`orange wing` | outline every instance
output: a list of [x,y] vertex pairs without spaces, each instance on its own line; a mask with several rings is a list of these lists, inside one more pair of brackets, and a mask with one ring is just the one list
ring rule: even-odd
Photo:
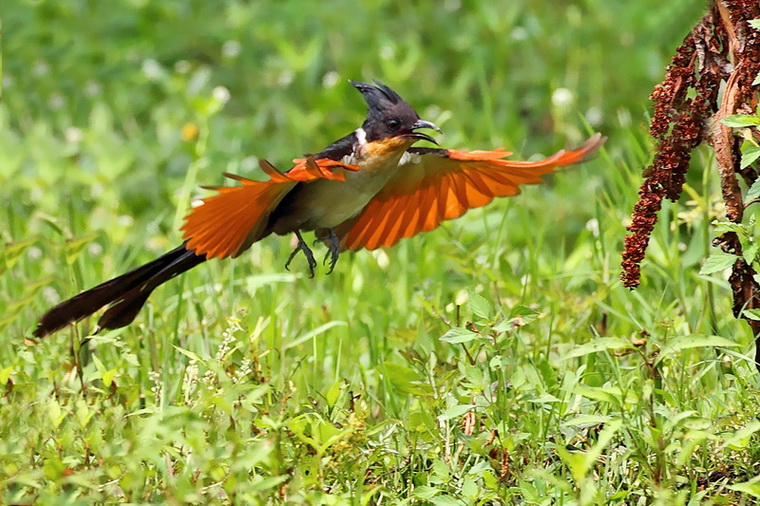
[[260,161],[261,168],[270,176],[270,180],[262,182],[227,173],[223,174],[227,177],[241,182],[243,186],[225,187],[204,187],[215,190],[219,193],[204,199],[203,204],[192,209],[181,228],[187,248],[199,255],[205,255],[209,258],[225,258],[229,256],[238,256],[264,235],[269,215],[276,207],[285,195],[300,182],[321,179],[345,180],[345,170],[358,170],[358,166],[348,165],[329,159],[309,159],[294,159],[295,166],[286,173],[282,173],[265,160]]
[[342,249],[355,251],[364,248],[371,250],[384,246],[394,245],[400,240],[438,227],[443,221],[459,217],[469,209],[484,206],[495,198],[515,195],[520,192],[519,185],[541,183],[541,176],[552,172],[557,167],[579,163],[599,148],[607,139],[597,133],[579,148],[571,151],[563,150],[543,160],[533,162],[503,160],[512,153],[501,150],[464,152],[456,150],[430,149],[411,150],[409,161],[399,167],[396,173],[380,192],[372,199],[360,214],[337,227],[334,232],[341,238]]

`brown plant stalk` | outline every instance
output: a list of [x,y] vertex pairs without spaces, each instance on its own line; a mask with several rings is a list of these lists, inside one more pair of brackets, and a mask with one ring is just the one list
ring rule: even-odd
[[[663,82],[656,86],[650,98],[656,103],[649,133],[657,140],[657,149],[652,163],[644,172],[645,180],[639,190],[639,200],[634,208],[622,258],[622,279],[625,286],[632,289],[640,284],[640,264],[644,256],[664,198],[677,201],[680,197],[693,150],[705,141],[715,150],[727,218],[730,222],[741,223],[744,211],[743,198],[737,177],[738,172],[749,185],[758,177],[757,172],[751,168],[740,169],[740,140],[735,137],[733,130],[720,122],[724,117],[738,113],[754,113],[757,103],[757,88],[751,84],[760,71],[760,35],[748,22],[760,16],[760,4],[755,0],[716,0],[710,10],[693,29],[676,51]],[[760,287],[754,278],[755,270],[741,256],[741,245],[735,233],[729,232],[717,238],[713,244],[738,257],[729,279],[734,297],[733,316],[746,318],[756,337],[756,365],[760,366],[760,322],[743,317],[742,309],[760,307]],[[725,84],[720,97],[721,83]]]

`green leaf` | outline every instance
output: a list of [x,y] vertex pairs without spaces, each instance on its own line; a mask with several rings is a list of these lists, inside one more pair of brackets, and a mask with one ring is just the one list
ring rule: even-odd
[[734,128],[739,128],[755,126],[760,125],[760,117],[753,115],[746,115],[738,114],[725,117],[720,121],[725,125]]
[[199,356],[193,352],[186,350],[175,345],[172,346],[176,349],[176,350],[190,359],[200,364],[204,364],[205,363],[203,359]]
[[102,378],[101,378],[103,382],[106,387],[110,387],[117,372],[117,370],[115,369],[110,369],[102,373]]
[[599,387],[577,386],[571,391],[574,393],[590,399],[602,402],[606,402],[617,405],[622,404],[625,400],[621,390],[617,387]]
[[337,401],[340,395],[341,389],[341,380],[336,380],[330,388],[325,395],[325,399],[329,407],[333,407]]
[[715,229],[716,233],[734,232],[741,236],[745,236],[746,237],[748,233],[746,225],[740,223],[736,223],[724,221],[715,222]]
[[9,366],[5,368],[0,370],[0,385],[6,385],[8,382],[14,366]]
[[752,185],[748,191],[745,197],[745,203],[760,197],[760,177]]
[[477,316],[486,320],[490,319],[492,310],[489,301],[485,298],[472,290],[468,290],[468,301],[471,311]]
[[732,485],[728,485],[727,488],[735,491],[750,495],[756,498],[760,498],[760,476],[757,476],[746,482],[739,483]]
[[735,255],[728,254],[721,251],[715,251],[705,261],[699,273],[703,275],[713,274],[711,273],[719,272],[732,267],[739,257]]
[[[10,268],[16,263],[26,249],[34,244],[37,240],[33,238],[14,243],[5,244],[3,248],[4,258],[4,267],[5,267]],[[2,271],[6,271],[3,267]]]
[[438,418],[441,420],[448,420],[453,418],[457,418],[472,410],[476,406],[473,404],[459,404],[461,405],[456,405],[449,408],[442,414]]
[[714,335],[688,335],[676,337],[670,340],[663,346],[657,359],[656,363],[667,357],[685,349],[704,347],[739,347],[740,345],[723,337]]
[[462,506],[463,503],[455,498],[449,495],[443,495],[432,498],[430,501],[433,504],[437,506]]
[[745,168],[756,161],[760,156],[760,147],[752,145],[742,152],[740,166],[742,169]]
[[596,444],[586,452],[572,452],[563,447],[559,446],[556,449],[557,453],[568,468],[577,484],[581,484],[590,470],[595,466],[597,458],[601,455],[603,450],[607,447],[617,431],[622,427],[622,420],[618,419],[614,419],[607,423],[599,434]]
[[499,322],[493,329],[498,332],[506,332],[523,326],[533,322],[540,316],[540,312],[524,306],[518,306],[513,309],[510,317]]
[[452,328],[443,335],[439,340],[453,344],[466,343],[481,337],[480,335],[476,333],[466,329],[460,328]]
[[97,237],[94,233],[89,235],[78,239],[73,239],[67,242],[65,247],[66,255],[66,259],[67,263],[72,264],[75,262],[82,250],[94,240]]
[[760,420],[755,419],[749,422],[746,427],[737,430],[731,434],[725,437],[723,448],[728,447],[734,450],[741,450],[747,447],[750,441],[750,437],[756,432],[760,431]]
[[524,306],[515,306],[510,316],[514,319],[517,318],[521,319],[524,325],[526,325],[536,320],[539,316],[540,312],[534,309]]
[[601,454],[603,450],[607,447],[616,433],[623,426],[623,420],[619,419],[614,419],[605,424],[603,430],[599,433],[597,443],[590,449],[586,455],[586,468],[588,472],[596,463],[597,459]]
[[422,485],[424,486],[419,486],[415,488],[413,492],[413,496],[418,499],[424,500],[428,500],[440,493],[439,489],[432,487]]
[[402,365],[394,362],[387,361],[379,365],[379,369],[385,377],[393,386],[397,391],[407,394],[425,396],[432,394],[432,390],[431,386],[423,381],[423,379],[417,371]]
[[51,398],[48,403],[48,416],[54,428],[57,428],[66,416],[67,413],[62,410],[56,398]]
[[320,334],[325,332],[330,329],[339,326],[347,326],[347,323],[343,321],[332,321],[322,325],[311,331],[306,333],[303,335],[286,344],[282,349],[287,350],[293,348],[311,339]]
[[576,347],[567,354],[565,358],[572,358],[582,356],[601,351],[616,349],[631,349],[634,347],[632,343],[626,339],[614,337],[604,337],[602,338],[598,338],[588,343]]
[[753,320],[760,321],[760,309],[747,309],[743,310],[743,316],[747,318],[748,319]]
[[572,452],[559,445],[556,449],[557,454],[565,465],[569,469],[574,480],[578,483],[582,482],[585,472],[585,454],[578,452]]
[[747,263],[753,263],[757,257],[758,252],[760,248],[760,244],[756,243],[752,243],[751,245],[744,248],[743,253],[743,257]]

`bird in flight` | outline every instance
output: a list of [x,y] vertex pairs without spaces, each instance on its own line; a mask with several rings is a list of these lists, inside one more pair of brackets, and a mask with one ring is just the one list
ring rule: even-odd
[[401,240],[436,228],[444,221],[459,217],[469,209],[484,206],[494,199],[518,194],[520,185],[542,183],[541,176],[550,173],[557,167],[580,163],[596,150],[607,140],[597,133],[576,150],[562,151],[539,161],[514,161],[505,159],[512,154],[501,149],[468,151],[412,146],[420,140],[438,145],[434,138],[420,130],[441,131],[436,125],[420,118],[413,108],[388,86],[350,81],[362,94],[368,106],[367,116],[362,126],[318,152],[293,161],[293,167],[284,173],[265,160],[260,160],[260,167],[270,179],[262,182],[227,173],[223,175],[240,183],[235,186],[206,187],[217,191],[189,212],[182,227],[184,242],[176,248],[148,263],[60,303],[42,316],[32,335],[40,338],[91,315],[105,306],[110,306],[98,320],[98,329],[115,329],[131,324],[155,288],[174,277],[212,258],[238,257],[254,243],[272,234],[295,234],[297,245],[284,267],[301,251],[306,257],[312,278],[317,262],[300,232],[311,231],[327,246],[330,263],[328,273],[333,270],[341,252],[392,246]]

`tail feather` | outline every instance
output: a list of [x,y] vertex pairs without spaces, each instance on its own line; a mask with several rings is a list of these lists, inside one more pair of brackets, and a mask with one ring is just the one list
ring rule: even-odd
[[205,255],[197,255],[183,245],[146,264],[79,294],[57,305],[42,316],[33,334],[36,338],[41,338],[90,315],[107,305],[114,304],[100,319],[98,327],[108,329],[120,328],[132,322],[152,291],[159,285],[175,276],[192,268],[206,260]]
[[182,255],[152,274],[148,280],[141,284],[130,289],[121,295],[114,303],[101,317],[98,323],[99,328],[110,329],[120,328],[132,323],[152,292],[159,286],[165,282],[205,261],[207,257],[197,255],[187,249]]

